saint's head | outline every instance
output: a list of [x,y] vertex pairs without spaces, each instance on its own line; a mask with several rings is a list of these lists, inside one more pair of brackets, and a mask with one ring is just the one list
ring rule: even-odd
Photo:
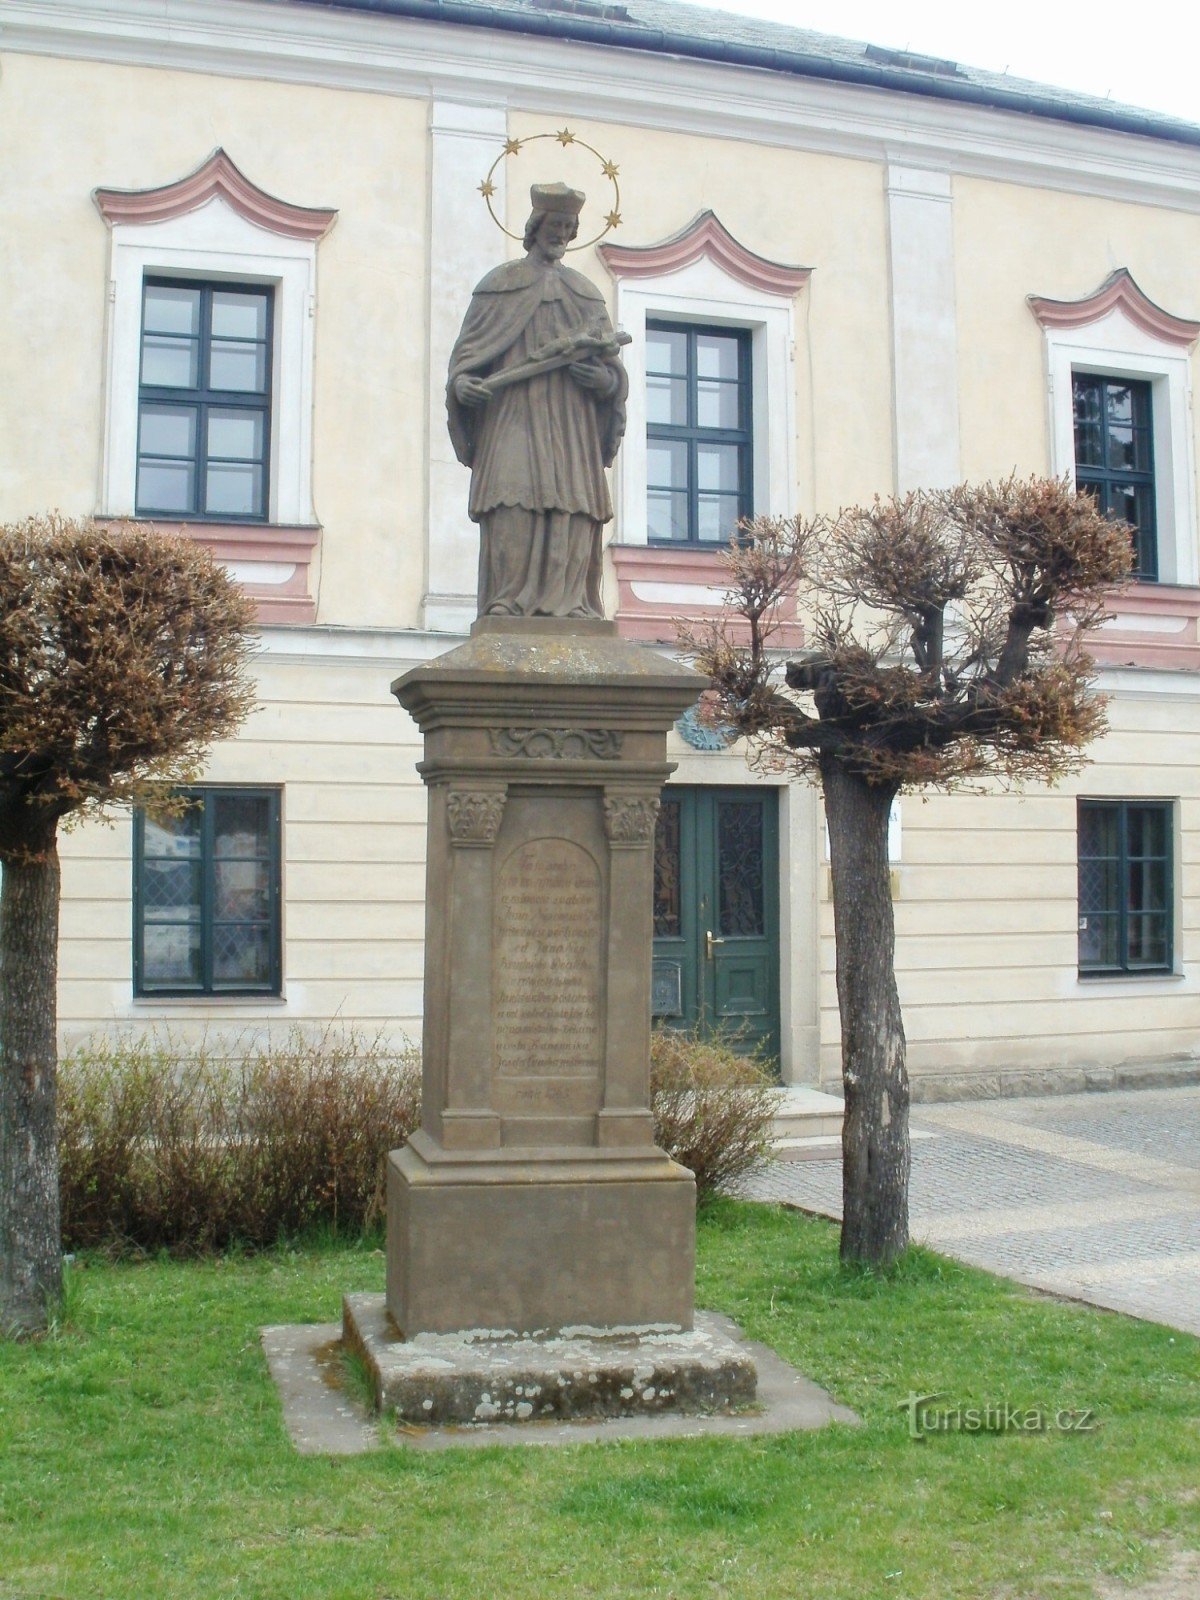
[[523,245],[527,253],[548,263],[559,261],[579,231],[579,215],[585,200],[584,194],[562,183],[531,185],[532,210],[524,231]]

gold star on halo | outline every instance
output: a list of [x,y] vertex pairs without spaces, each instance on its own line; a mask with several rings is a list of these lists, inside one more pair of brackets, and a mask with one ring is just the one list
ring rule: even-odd
[[556,134],[557,141],[565,147],[575,142],[575,134],[565,127]]
[[614,179],[618,176],[619,168],[610,160],[606,160],[602,162],[601,170],[604,176],[610,179]]
[[608,213],[605,219],[608,226],[615,229],[621,225],[622,219],[619,213],[614,210]]
[[517,138],[510,138],[506,140],[503,152],[505,156],[518,154],[522,146],[522,141]]
[[490,179],[485,179],[478,187],[480,193],[486,199],[492,197],[495,193],[495,188]]

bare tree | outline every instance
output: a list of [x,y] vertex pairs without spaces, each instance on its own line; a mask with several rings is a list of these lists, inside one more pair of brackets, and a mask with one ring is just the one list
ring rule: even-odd
[[0,1217],[0,1331],[21,1334],[40,1330],[62,1286],[55,1126],[57,937],[60,884],[56,831],[64,819],[83,817],[113,803],[169,805],[167,786],[192,779],[208,743],[233,731],[253,704],[247,674],[253,609],[232,578],[195,543],[142,526],[75,521],[53,513],[0,528]]
[[[731,602],[711,631],[683,636],[716,689],[716,715],[749,737],[758,764],[821,782],[829,834],[845,1099],[842,1258],[884,1265],[908,1244],[909,1100],[905,1038],[894,972],[894,926],[887,847],[888,816],[901,790],[950,789],[984,779],[1051,782],[1084,764],[1083,748],[1104,728],[1103,700],[1091,692],[1093,667],[1082,638],[1106,616],[1106,596],[1130,570],[1130,530],[1101,516],[1093,499],[1056,480],[1011,478],[1001,483],[905,496],[826,518],[748,521],[726,555]],[[810,646],[786,662],[771,646],[782,600],[796,597]]]

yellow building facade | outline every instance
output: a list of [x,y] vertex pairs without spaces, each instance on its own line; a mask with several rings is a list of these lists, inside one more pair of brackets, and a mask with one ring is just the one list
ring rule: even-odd
[[[534,0],[325,6],[302,0],[9,0],[0,19],[0,161],[7,205],[0,254],[0,518],[47,508],[182,526],[229,564],[259,602],[258,707],[237,739],[212,751],[191,832],[176,836],[124,816],[65,838],[59,1013],[65,1042],[129,1027],[237,1036],[337,1021],[419,1037],[424,939],[424,798],[415,730],[388,692],[391,679],[461,640],[473,618],[477,538],[445,426],[445,364],[474,283],[519,250],[530,182],[563,179],[588,193],[582,239],[620,221],[573,257],[631,337],[629,427],[615,473],[605,576],[607,608],[627,635],[670,650],[676,621],[720,606],[719,546],[733,512],[825,512],[895,491],[1029,472],[1077,473],[1141,518],[1141,572],[1096,643],[1111,725],[1082,774],[1053,791],[903,798],[893,829],[899,976],[916,1095],[996,1093],[1200,1072],[1200,549],[1194,385],[1200,361],[1200,129],[941,63],[647,0],[618,7]],[[753,1017],[790,1083],[836,1083],[839,1047],[824,832],[816,793],[748,773],[743,753],[686,721],[673,737],[659,888],[655,996],[664,1016]]]

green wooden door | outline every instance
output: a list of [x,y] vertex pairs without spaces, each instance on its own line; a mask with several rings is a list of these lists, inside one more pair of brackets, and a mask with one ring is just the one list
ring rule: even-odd
[[779,972],[777,792],[773,789],[671,788],[664,789],[656,833],[655,868],[653,1009],[656,1020],[675,1026],[726,1030],[777,1059],[779,1050]]

